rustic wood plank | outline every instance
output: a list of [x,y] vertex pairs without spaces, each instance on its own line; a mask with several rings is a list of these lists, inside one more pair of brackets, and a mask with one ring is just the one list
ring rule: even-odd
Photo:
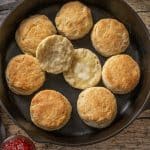
[[143,111],[145,112],[141,112],[141,114],[136,118],[139,119],[145,118],[145,119],[148,118],[146,119],[150,119],[150,109],[148,110]]
[[23,1],[21,0],[0,0],[0,11],[5,10],[12,9],[15,5],[16,7],[16,5],[19,1]]
[[139,12],[138,14],[143,21],[146,25],[150,33],[150,12]]
[[[123,0],[125,1],[136,11],[150,11],[150,1],[148,0]],[[0,10],[3,9],[8,9],[14,7],[12,6],[19,2],[24,1],[22,0],[0,0]]]
[[143,11],[150,11],[150,0],[123,0],[125,1],[136,11],[138,12]]
[[6,17],[11,11],[12,10],[3,10],[5,11],[0,11],[0,26]]

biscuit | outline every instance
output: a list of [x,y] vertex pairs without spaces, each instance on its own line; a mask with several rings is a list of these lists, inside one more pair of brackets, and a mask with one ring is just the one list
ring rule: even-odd
[[57,14],[55,19],[55,23],[59,33],[65,36],[69,39],[74,40],[79,39],[83,37],[89,32],[93,25],[93,21],[91,13],[91,10],[86,6],[80,2],[78,1],[72,1],[74,2],[69,2],[63,5],[59,12]]
[[63,73],[65,79],[72,87],[80,89],[83,89],[94,86],[98,84],[101,78],[101,65],[99,60],[97,56],[91,51],[87,49],[83,48],[78,48],[80,49],[75,49],[73,55],[73,61],[70,67],[67,71]]
[[38,60],[34,57],[30,55],[26,54],[21,54],[23,55],[18,55],[12,58],[9,63],[6,70],[6,77],[7,83],[10,89],[13,92],[20,95],[29,95],[31,94],[40,88],[43,84],[45,80],[45,74],[41,69]]
[[67,38],[60,35],[53,35],[44,39],[39,45],[37,49],[36,56],[38,59],[40,63],[41,68],[46,71],[50,73],[57,74],[58,74],[64,71],[68,70],[69,66],[70,67],[72,60],[73,49],[73,45],[71,43]]
[[135,88],[139,81],[140,77],[140,69],[138,64],[128,55],[122,54],[123,55],[119,55],[113,56],[106,61],[103,67],[102,74],[102,78],[103,82],[107,88],[111,90],[113,92],[119,94],[125,94],[131,91]]
[[95,24],[91,35],[91,40],[94,47],[100,54],[106,57],[107,57],[121,53],[125,51],[129,45],[130,41],[129,40],[129,34],[125,26],[120,22],[115,19],[101,19]]
[[64,96],[60,93],[53,90],[45,90],[41,91],[34,96],[31,102],[30,109],[30,113],[32,122],[38,127],[45,130],[50,131],[57,130],[65,126],[69,120],[71,115],[72,108],[70,103],[65,96]]
[[104,128],[108,126],[112,123],[116,116],[117,112],[117,105],[115,96],[107,89],[103,87],[90,87],[92,88],[88,88],[80,93],[80,94],[77,101],[77,107],[78,113],[81,119],[88,125],[95,128]]
[[44,15],[34,15],[22,21],[19,27],[16,32],[15,39],[16,37],[16,41],[22,52],[35,56],[37,47],[40,42],[45,38],[48,36],[55,34],[56,34],[56,30],[52,22]]

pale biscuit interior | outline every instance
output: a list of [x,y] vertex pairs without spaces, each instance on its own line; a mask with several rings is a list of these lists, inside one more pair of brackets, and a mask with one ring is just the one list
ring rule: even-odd
[[101,65],[98,57],[91,51],[87,49],[83,48],[78,48],[80,49],[75,49],[73,55],[73,61],[70,67],[67,71],[63,73],[65,79],[71,86],[79,89],[83,89],[94,86],[98,84],[101,78]]
[[39,45],[37,49],[36,57],[37,57],[40,63],[41,68],[49,73],[57,74],[62,73],[62,72],[67,70],[70,66],[72,61],[73,47],[73,46],[69,40],[67,38],[60,35],[53,35],[44,39]]

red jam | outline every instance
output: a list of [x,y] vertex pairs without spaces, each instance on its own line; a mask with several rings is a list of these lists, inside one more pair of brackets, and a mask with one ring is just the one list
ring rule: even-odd
[[5,140],[4,141],[1,145],[1,150],[36,150],[34,143],[29,139],[26,137],[19,135],[17,136],[12,136],[10,137]]

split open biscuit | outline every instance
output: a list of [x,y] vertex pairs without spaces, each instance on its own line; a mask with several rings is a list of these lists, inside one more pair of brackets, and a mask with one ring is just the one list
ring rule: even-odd
[[39,45],[37,49],[36,56],[38,59],[40,63],[41,68],[47,72],[49,73],[58,74],[63,72],[64,71],[68,70],[69,66],[70,67],[72,60],[73,50],[73,46],[71,43],[67,38],[60,35],[53,35],[44,39]]
[[87,49],[83,48],[78,48],[80,49],[75,49],[73,55],[73,61],[69,69],[63,73],[65,79],[72,87],[80,89],[83,89],[94,86],[98,84],[101,78],[101,65],[98,57],[91,51]]

